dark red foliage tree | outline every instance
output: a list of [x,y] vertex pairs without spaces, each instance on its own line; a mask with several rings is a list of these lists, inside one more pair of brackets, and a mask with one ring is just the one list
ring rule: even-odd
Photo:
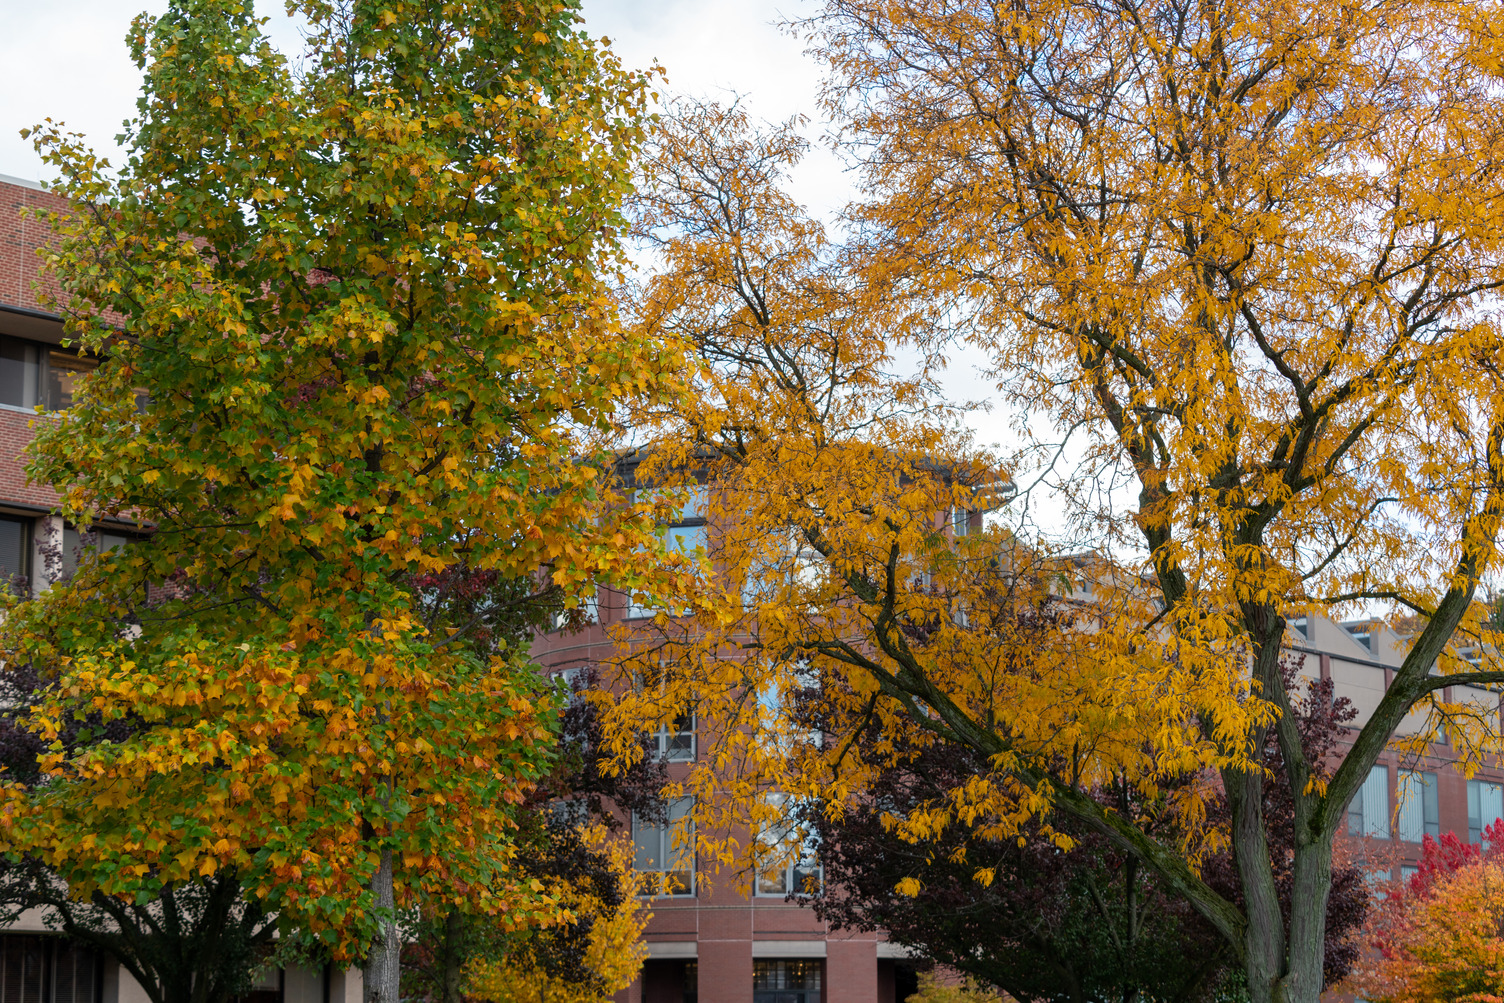
[[[1055,818],[1050,821],[1077,842],[1072,852],[1061,852],[1033,828],[1021,839],[986,840],[966,825],[954,825],[940,838],[910,845],[883,824],[883,815],[901,816],[957,787],[964,776],[986,769],[967,749],[942,743],[914,753],[904,764],[881,773],[864,805],[832,819],[820,803],[806,803],[799,810],[800,820],[818,839],[826,880],[823,894],[806,898],[819,916],[837,928],[886,931],[889,939],[927,958],[996,986],[1022,1002],[1121,1003],[1146,999],[1186,1002],[1240,997],[1240,970],[1222,937],[1185,902],[1166,892],[1152,876],[1094,832]],[[1368,911],[1367,889],[1358,870],[1339,869],[1328,908],[1326,980],[1332,985],[1350,968],[1359,946],[1354,935]],[[1356,714],[1346,699],[1333,699],[1330,683],[1317,683],[1295,704],[1303,741],[1313,761],[1333,762],[1344,726]],[[1265,808],[1278,858],[1275,863],[1287,913],[1294,834],[1293,797],[1277,783],[1268,784]],[[1093,792],[1101,802],[1146,820],[1170,815],[1131,797],[1124,789]],[[1229,854],[1206,860],[1203,873],[1222,894],[1234,895],[1238,886]],[[904,877],[918,877],[923,888],[915,898],[897,895],[893,888]],[[974,878],[978,868],[993,868],[995,879],[985,887]],[[1265,755],[1280,777],[1273,742]],[[1214,825],[1227,817],[1224,803],[1211,819]],[[816,710],[807,723],[818,726]]]

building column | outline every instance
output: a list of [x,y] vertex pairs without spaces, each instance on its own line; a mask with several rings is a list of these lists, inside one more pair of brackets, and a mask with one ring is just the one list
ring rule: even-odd
[[38,595],[52,584],[61,575],[64,540],[64,521],[60,515],[52,514],[37,519],[34,524],[31,548],[31,587],[33,596]]
[[832,938],[826,941],[825,1003],[874,1003],[878,998],[878,968],[875,940],[836,939]]
[[698,943],[698,998],[705,1003],[751,1003],[753,997],[752,986],[753,981],[752,944],[751,940],[731,940],[709,941],[701,939]]

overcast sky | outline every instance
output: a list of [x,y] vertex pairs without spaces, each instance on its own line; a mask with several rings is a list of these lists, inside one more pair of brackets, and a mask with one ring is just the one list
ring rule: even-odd
[[[86,135],[97,151],[113,154],[120,123],[133,113],[140,78],[127,53],[124,39],[133,15],[141,10],[162,11],[166,0],[0,0],[0,173],[33,181],[44,180],[47,172],[28,141],[18,137],[19,130],[51,117]],[[670,89],[705,96],[743,94],[755,115],[779,120],[800,113],[815,116],[819,68],[802,54],[802,44],[776,27],[784,18],[805,16],[812,8],[809,0],[584,0],[588,29],[610,38],[628,65],[645,68],[656,60],[668,71]],[[825,215],[846,201],[846,179],[831,155],[818,151],[796,180],[800,198]],[[258,0],[257,11],[271,17],[270,31],[281,49],[294,52],[300,45],[295,24],[284,15],[281,0]]]
[[[51,176],[20,130],[50,117],[85,135],[95,150],[119,162],[115,139],[123,120],[132,115],[141,78],[129,58],[124,40],[133,16],[142,9],[161,13],[167,0],[0,0],[0,174],[42,182]],[[607,37],[628,66],[646,67],[657,61],[668,72],[668,89],[711,98],[740,94],[754,116],[775,121],[802,114],[811,118],[807,133],[817,140],[823,131],[816,100],[821,68],[803,53],[803,43],[778,27],[785,20],[807,16],[815,10],[815,0],[584,0],[587,29]],[[828,221],[850,197],[849,179],[836,158],[817,143],[794,177],[794,195]],[[268,28],[280,50],[293,53],[301,47],[296,24],[285,16],[282,0],[258,0],[257,11],[272,18]],[[955,398],[973,399],[988,392],[971,365],[953,361],[948,381]],[[998,419],[978,415],[971,424],[989,441],[1007,436]]]

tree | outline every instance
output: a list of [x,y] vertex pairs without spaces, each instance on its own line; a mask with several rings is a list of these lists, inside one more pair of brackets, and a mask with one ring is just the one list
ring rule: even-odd
[[[41,910],[45,922],[74,942],[116,960],[156,1000],[193,1000],[202,1003],[226,1003],[250,991],[252,975],[274,949],[278,924],[257,899],[245,900],[237,870],[228,867],[194,881],[163,886],[152,898],[126,899],[98,892],[79,899],[57,872],[37,856],[15,856],[0,861],[0,919],[11,923],[28,910]],[[48,780],[37,767],[47,748],[27,726],[31,711],[42,699],[40,674],[31,666],[11,667],[0,678],[4,707],[0,712],[0,761],[10,778],[31,788]],[[131,736],[130,722],[117,721],[104,728],[98,719],[75,724],[60,737],[65,747],[77,751],[80,730],[91,731],[99,741],[122,742]]]
[[[747,768],[731,783],[698,773],[701,799],[756,825],[760,788],[851,798],[876,766],[853,754],[852,731],[874,720],[895,747],[944,739],[971,748],[991,768],[899,826],[917,840],[957,823],[1007,837],[1028,821],[1073,819],[1135,857],[1217,929],[1244,967],[1252,1000],[1314,1001],[1321,991],[1333,841],[1361,781],[1412,709],[1430,717],[1416,747],[1444,720],[1465,764],[1500,744],[1491,686],[1504,680],[1477,587],[1498,569],[1497,537],[1504,506],[1504,389],[1496,367],[1500,137],[1494,5],[1359,1],[1309,9],[1274,3],[890,3],[833,0],[805,28],[834,73],[827,100],[863,178],[848,247],[832,250],[777,190],[777,153],[730,130],[700,139],[691,121],[660,148],[646,220],[664,250],[635,307],[640,327],[692,337],[707,365],[694,406],[657,414],[663,439],[707,452],[726,530],[693,627],[670,625],[683,692]],[[1388,603],[1419,618],[1403,666],[1327,782],[1304,751],[1279,667],[1287,616]],[[1025,431],[1045,424],[1071,436],[1001,464],[947,428],[928,374],[957,342],[984,354]],[[822,679],[840,728],[793,760],[756,751],[763,722],[746,689],[790,686],[801,662]],[[1091,795],[1119,775],[1152,799],[1174,781],[1189,843],[1165,844]],[[1264,816],[1270,734],[1293,799],[1293,857],[1277,861]],[[1053,546],[1029,530],[1030,469],[1057,482],[1071,537]],[[1011,478],[1021,489],[996,530],[958,535],[943,515],[990,507],[986,486]],[[1076,609],[1073,623],[1031,647],[1011,627],[1022,610]],[[1225,842],[1232,848],[1241,903],[1209,886],[1196,861]],[[903,344],[922,354],[917,377],[883,372]],[[1201,825],[1218,790],[1231,810],[1226,828]],[[1494,653],[1477,669],[1455,656],[1453,641]],[[1278,869],[1288,863],[1291,908],[1281,911]],[[761,587],[737,603],[749,573]]]
[[646,879],[633,870],[631,842],[612,837],[608,828],[598,825],[581,836],[566,836],[554,845],[569,848],[568,854],[556,854],[539,869],[570,914],[566,921],[550,928],[532,928],[504,938],[498,952],[474,959],[468,974],[468,996],[494,1003],[605,1003],[635,980],[647,952],[641,936],[651,915],[640,896]]
[[1499,861],[1474,857],[1462,866],[1437,874],[1435,882],[1399,893],[1387,917],[1392,920],[1378,944],[1380,956],[1366,963],[1344,987],[1378,1003],[1455,1003],[1489,1003],[1504,996],[1504,868]]
[[[967,748],[939,743],[881,771],[856,803],[832,810],[827,802],[805,801],[797,817],[815,835],[825,879],[824,892],[807,900],[821,918],[838,927],[886,931],[889,940],[911,947],[922,956],[996,987],[1018,1000],[1189,1000],[1226,998],[1237,973],[1234,955],[1214,929],[1181,898],[1166,893],[1150,872],[1094,831],[1062,824],[1076,845],[1067,854],[1039,835],[1039,825],[1025,826],[1023,839],[982,839],[968,826],[953,826],[929,839],[911,843],[894,832],[892,820],[910,816],[987,769]],[[1356,932],[1368,910],[1368,892],[1360,870],[1350,867],[1337,871],[1328,908],[1325,985],[1335,985],[1351,970],[1360,946]],[[1314,761],[1326,763],[1354,710],[1320,680],[1296,704],[1304,750]],[[1126,784],[1093,792],[1108,808],[1145,820],[1145,828],[1159,839],[1173,843],[1177,821],[1166,800],[1150,807]],[[1277,779],[1264,789],[1276,859],[1290,860],[1294,836],[1289,792]],[[1236,900],[1236,877],[1228,852],[1222,851],[1202,861],[1202,873],[1218,891]],[[1289,866],[1281,868],[1281,906],[1289,911]],[[912,896],[896,895],[893,888],[906,879],[917,880],[920,889]],[[856,740],[865,748],[881,738],[871,727]],[[1285,678],[1294,688],[1294,663],[1287,659]],[[985,885],[974,878],[979,867],[991,875]],[[1225,806],[1216,804],[1212,816],[1225,818]]]
[[557,986],[570,983],[586,994],[615,991],[606,987],[630,983],[641,959],[634,943],[650,916],[634,906],[639,883],[614,841],[622,826],[617,812],[664,822],[663,805],[657,794],[669,780],[663,761],[645,754],[629,770],[608,770],[601,735],[599,706],[586,695],[600,684],[597,674],[588,667],[569,681],[570,699],[561,716],[558,744],[550,769],[518,811],[518,881],[537,881],[564,903],[585,896],[542,929],[518,928],[490,917],[471,915],[458,906],[415,917],[405,931],[403,998],[421,998],[440,1003],[459,1003],[474,995],[476,981],[482,974],[491,990],[500,994],[502,985],[553,986],[551,999],[565,1000]]
[[579,29],[577,8],[553,3],[308,1],[297,6],[311,26],[300,63],[274,52],[243,3],[183,0],[131,29],[145,88],[118,173],[50,124],[38,139],[74,209],[51,217],[61,241],[51,258],[74,337],[107,360],[81,383],[70,411],[39,422],[29,470],[62,490],[64,514],[82,526],[101,513],[132,516],[150,531],[137,545],[90,561],[70,584],[11,610],[4,624],[7,665],[32,665],[46,684],[27,724],[47,745],[37,763],[50,782],[6,789],[4,849],[52,868],[75,896],[141,901],[232,873],[250,900],[339,959],[365,958],[367,999],[394,1003],[397,993],[397,908],[442,902],[505,915],[519,925],[556,916],[547,899],[510,884],[514,808],[545,769],[557,704],[516,645],[471,643],[488,616],[439,595],[454,572],[498,576],[497,588],[526,579],[571,606],[598,581],[642,582],[653,541],[645,520],[602,483],[597,460],[624,401],[673,389],[674,352],[619,331],[606,291],[618,266],[619,205],[642,126],[647,83]]
[[920,991],[907,999],[913,1003],[992,1003],[998,997],[969,983],[958,985],[943,984],[930,973],[920,976]]

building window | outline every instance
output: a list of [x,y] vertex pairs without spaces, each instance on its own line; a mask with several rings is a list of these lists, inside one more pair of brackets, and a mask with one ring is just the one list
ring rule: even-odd
[[1347,626],[1346,628],[1352,638],[1366,649],[1372,651],[1372,633],[1370,625],[1365,624],[1357,626]]
[[659,759],[668,762],[690,762],[695,759],[696,750],[695,716],[692,712],[677,716],[672,724],[661,725],[654,736]]
[[757,839],[758,868],[755,889],[755,895],[784,897],[790,894],[816,895],[823,888],[823,870],[818,860],[817,845],[813,835],[791,816],[793,804],[784,794],[768,794],[764,800],[779,815],[761,824]]
[[1468,783],[1468,808],[1469,842],[1477,843],[1482,840],[1483,831],[1504,817],[1504,785],[1471,779]]
[[634,844],[634,868],[640,872],[654,875],[646,894],[656,896],[694,896],[694,832],[692,816],[693,798],[670,799],[666,804],[665,819],[661,822],[644,819],[638,813],[633,813],[632,832]]
[[785,590],[806,591],[816,588],[821,582],[824,558],[809,542],[803,530],[795,525],[770,535],[763,544],[764,550],[751,561],[742,586],[742,601],[745,608],[752,609],[771,600]]
[[[660,532],[670,553],[678,552],[692,559],[697,557],[703,559],[708,551],[708,527],[706,520],[707,489],[703,484],[689,489],[687,500],[675,514],[672,522],[662,528]],[[665,608],[659,598],[639,593],[633,593],[628,596],[626,618],[650,618]]]
[[674,711],[675,715],[672,720],[659,726],[650,736],[660,761],[671,762],[689,762],[695,760],[696,748],[695,734],[696,718],[693,709],[678,711],[666,694],[669,667],[662,662],[649,666],[645,674],[634,675],[634,685],[639,692],[645,692],[649,686],[655,686],[660,703],[655,709],[662,713]]
[[0,337],[0,404],[31,410],[39,405],[50,411],[64,410],[72,406],[77,378],[97,367],[97,360],[61,349],[7,337]]
[[41,379],[40,353],[38,345],[6,337],[0,337],[0,403],[14,407],[33,409],[40,401]]
[[964,508],[956,507],[951,510],[951,527],[953,536],[957,538],[968,536],[970,527],[971,511]]
[[1350,835],[1388,839],[1390,835],[1390,815],[1387,766],[1375,764],[1348,808],[1348,830]]
[[697,1003],[698,997],[698,966],[697,961],[689,961],[684,966],[683,993],[682,998],[684,1003]]
[[1422,842],[1424,835],[1439,839],[1439,818],[1436,773],[1401,770],[1398,775],[1397,796],[1400,803],[1397,824],[1399,839],[1411,842]]
[[96,368],[98,361],[70,353],[54,350],[48,353],[46,372],[46,396],[42,402],[49,411],[65,410],[72,406],[78,377]]
[[800,745],[808,744],[819,747],[823,744],[823,735],[818,729],[798,726],[791,717],[790,704],[797,700],[799,692],[817,690],[820,686],[819,674],[806,658],[793,661],[788,678],[764,679],[756,688],[759,714],[757,733],[760,744],[771,753],[790,757]]
[[754,1003],[820,1003],[823,961],[815,960],[768,960],[756,959],[754,963],[753,981]]
[[238,999],[236,1003],[281,1003],[284,995],[283,970],[271,965],[265,965],[253,974],[249,991]]
[[75,946],[61,937],[24,934],[0,934],[0,1003],[97,1003],[99,962],[93,953]]
[[1307,617],[1302,616],[1288,621],[1289,627],[1303,640],[1309,641],[1311,637],[1309,630],[1309,625]]
[[30,573],[30,558],[34,520],[0,516],[0,585],[15,594],[20,594],[26,591]]
[[61,578],[65,581],[71,579],[87,554],[94,553],[104,553],[127,545],[133,539],[121,533],[98,529],[83,533],[70,524],[64,527],[61,560]]
[[584,626],[600,623],[598,600],[598,592],[582,597],[574,609],[560,609],[555,611],[550,618],[549,630],[558,631],[573,623]]

